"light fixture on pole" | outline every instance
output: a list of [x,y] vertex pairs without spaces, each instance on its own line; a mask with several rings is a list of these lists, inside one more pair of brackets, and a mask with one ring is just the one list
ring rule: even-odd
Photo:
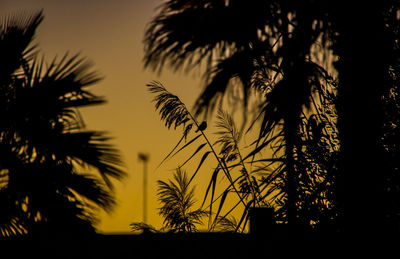
[[149,159],[149,155],[148,154],[140,153],[138,155],[139,161],[143,162],[143,222],[146,223],[147,223],[147,164]]

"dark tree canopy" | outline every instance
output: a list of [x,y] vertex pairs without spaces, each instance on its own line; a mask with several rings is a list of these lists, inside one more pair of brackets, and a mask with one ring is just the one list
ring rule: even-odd
[[[399,1],[371,1],[351,5],[348,1],[287,1],[283,0],[259,1],[245,1],[241,0],[221,1],[171,0],[163,3],[158,14],[149,25],[145,35],[145,66],[161,71],[164,66],[180,69],[204,68],[205,86],[195,105],[196,114],[212,110],[221,103],[222,97],[239,91],[246,108],[250,91],[254,90],[265,96],[257,115],[260,127],[254,150],[249,157],[271,147],[271,143],[281,143],[273,148],[276,154],[281,154],[274,172],[254,186],[260,186],[267,182],[282,191],[278,201],[282,209],[277,211],[285,222],[293,225],[323,223],[332,226],[338,231],[365,233],[398,230],[398,207],[397,188],[396,137],[398,103],[397,86],[399,56],[398,51]],[[245,117],[255,111],[245,110]],[[321,215],[319,220],[312,215]]]
[[1,116],[0,129],[0,175],[1,179],[0,198],[2,206],[0,221],[1,236],[26,233],[47,232],[56,233],[93,232],[96,219],[95,209],[100,208],[109,211],[115,202],[112,193],[112,179],[121,179],[125,174],[122,168],[122,161],[118,152],[109,142],[109,138],[102,132],[84,130],[83,120],[77,108],[101,104],[105,102],[104,98],[94,95],[88,88],[97,83],[101,79],[96,73],[91,71],[91,65],[78,55],[72,56],[66,55],[47,64],[38,54],[36,46],[32,44],[38,26],[43,19],[43,14],[39,12],[30,16],[18,15],[6,17],[0,28],[0,112]]

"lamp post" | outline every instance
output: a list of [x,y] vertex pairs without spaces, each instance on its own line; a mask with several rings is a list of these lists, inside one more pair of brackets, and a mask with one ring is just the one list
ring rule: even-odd
[[140,153],[138,155],[139,161],[143,162],[143,222],[146,223],[147,223],[147,163],[149,159],[149,155],[148,154]]

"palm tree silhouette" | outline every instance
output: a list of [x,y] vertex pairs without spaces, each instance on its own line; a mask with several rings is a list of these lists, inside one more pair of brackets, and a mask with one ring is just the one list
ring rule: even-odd
[[[340,147],[339,160],[331,169],[335,179],[334,204],[338,218],[335,224],[341,230],[365,233],[371,223],[378,232],[392,227],[384,226],[390,218],[397,218],[398,209],[390,193],[399,188],[397,183],[389,184],[395,177],[398,166],[393,160],[395,139],[388,142],[387,135],[396,134],[393,129],[397,124],[388,110],[387,101],[395,103],[396,97],[393,92],[398,84],[399,17],[397,11],[400,5],[395,1],[373,1],[351,5],[346,1],[253,1],[249,2],[237,0],[227,1],[170,1],[164,3],[159,14],[148,27],[145,38],[146,48],[145,65],[159,71],[167,64],[175,69],[201,67],[206,67],[206,85],[196,104],[198,113],[214,108],[226,93],[233,93],[232,89],[239,87],[245,104],[247,95],[252,86],[266,94],[262,109],[262,119],[258,145],[258,150],[267,145],[275,128],[285,141],[279,148],[284,150],[285,168],[281,171],[285,182],[285,206],[288,221],[297,221],[299,198],[305,195],[297,188],[301,175],[299,157],[304,156],[301,151],[303,144],[299,135],[300,114],[306,111],[314,89],[321,93],[321,81],[329,79],[328,74],[333,68],[338,80],[336,105]],[[372,204],[384,204],[385,208],[371,208]],[[234,85],[232,79],[238,79],[242,84]],[[321,59],[332,55],[338,60]],[[329,49],[334,53],[326,54]]]
[[[61,59],[55,59],[48,65],[38,57],[36,48],[32,44],[36,30],[43,18],[42,12],[29,16],[11,16],[5,19],[0,30],[0,50],[2,58],[0,62],[0,106],[1,114],[0,133],[1,147],[0,168],[2,182],[0,196],[7,209],[2,211],[0,226],[3,235],[22,233],[32,233],[43,231],[57,232],[94,231],[95,213],[96,207],[109,211],[114,203],[111,178],[120,179],[125,174],[122,168],[122,161],[117,150],[108,143],[109,138],[101,132],[84,130],[84,123],[77,108],[105,103],[104,99],[91,93],[87,88],[100,80],[99,76],[90,70],[90,64],[77,55],[73,56],[64,55]],[[98,172],[100,177],[93,173]]]
[[[395,202],[387,196],[398,183],[391,175],[397,166],[391,159],[396,155],[396,151],[388,152],[388,148],[398,141],[392,139],[388,143],[384,136],[397,124],[390,114],[397,111],[398,107],[391,107],[392,111],[389,112],[384,100],[392,99],[395,103],[396,96],[389,93],[396,91],[398,84],[394,78],[398,78],[399,70],[398,39],[400,35],[398,30],[399,18],[396,13],[400,6],[397,1],[380,2],[376,1],[350,7],[340,0],[335,11],[334,29],[337,33],[334,38],[333,49],[340,58],[335,65],[339,75],[338,96],[337,104],[339,133],[341,145],[341,154],[339,163],[338,186],[338,202],[342,210],[341,217],[342,227],[348,231],[361,233],[365,236],[377,232],[398,230],[398,223],[386,225],[393,217],[398,222],[398,209]],[[378,209],[373,204],[380,204]]]
[[[301,115],[309,107],[313,91],[321,89],[321,80],[328,80],[328,73],[314,61],[312,50],[317,45],[327,49],[326,40],[329,27],[326,22],[326,4],[309,1],[294,2],[290,1],[216,1],[167,1],[162,6],[160,13],[151,23],[147,30],[145,37],[146,49],[145,66],[160,71],[166,64],[175,69],[185,68],[191,69],[205,63],[206,71],[206,84],[202,93],[195,103],[196,114],[206,113],[222,103],[222,97],[228,93],[234,93],[234,89],[240,86],[242,99],[246,108],[251,89],[255,89],[265,94],[265,101],[261,109],[261,125],[258,145],[266,144],[274,131],[284,139],[283,147],[285,163],[280,176],[285,179],[284,191],[287,199],[284,208],[286,220],[295,224],[298,219],[298,189],[299,173],[296,168],[296,152],[299,152]],[[233,79],[238,79],[241,84],[236,85],[232,83]],[[244,109],[244,121],[247,117],[247,110]]]

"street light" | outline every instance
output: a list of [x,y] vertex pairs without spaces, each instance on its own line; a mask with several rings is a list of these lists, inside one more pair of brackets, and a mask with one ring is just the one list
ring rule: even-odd
[[146,223],[147,223],[147,164],[149,159],[149,155],[144,153],[139,153],[138,156],[139,161],[143,162],[143,222]]

